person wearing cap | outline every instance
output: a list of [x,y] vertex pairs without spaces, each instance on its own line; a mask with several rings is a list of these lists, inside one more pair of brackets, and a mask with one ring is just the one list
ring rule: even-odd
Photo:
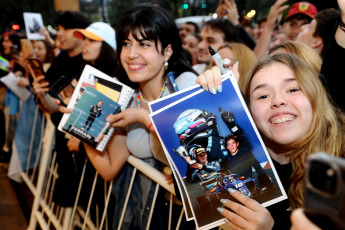
[[102,22],[93,23],[85,29],[77,29],[73,32],[73,36],[78,39],[82,39],[81,51],[82,57],[85,63],[90,65],[110,76],[115,77],[116,71],[116,67],[115,63],[117,62],[116,53],[116,44],[115,31],[109,24]]
[[[310,23],[317,11],[316,7],[312,4],[307,2],[297,2],[291,6],[285,19],[284,28],[285,40],[295,40],[297,37],[301,29],[301,26]],[[290,7],[285,4],[288,0],[277,0],[271,7],[268,15],[266,23],[261,36],[254,50],[254,52],[258,58],[267,54],[274,34],[274,30],[279,23],[281,19],[283,12]]]
[[308,24],[313,20],[316,13],[318,12],[316,7],[312,4],[308,2],[298,2],[293,4],[289,10],[287,15],[285,19],[286,26],[285,27],[286,39],[289,40],[296,40],[296,39],[298,35],[301,31],[301,27],[304,25]]
[[205,148],[203,147],[199,147],[195,149],[193,154],[196,159],[197,163],[190,164],[191,160],[192,161],[191,157],[186,157],[185,160],[188,164],[188,166],[186,174],[186,180],[189,182],[199,182],[203,180],[201,179],[206,177],[204,176],[210,174],[208,173],[216,172],[220,171],[221,167],[219,161],[214,161],[208,162],[208,153],[207,153]]
[[[74,29],[83,29],[90,25],[90,21],[82,13],[74,11],[58,11],[54,18],[54,22],[57,27],[57,36],[56,40],[59,42],[61,51],[53,60],[50,67],[45,74],[34,78],[33,84],[33,88],[36,93],[36,99],[40,105],[46,112],[51,114],[51,119],[55,126],[57,127],[63,115],[59,110],[59,105],[55,104],[55,97],[49,94],[50,87],[63,76],[72,82],[78,80],[84,66],[84,61],[81,53],[83,41],[73,36]],[[55,144],[57,154],[58,172],[59,177],[56,182],[53,199],[56,204],[65,207],[70,207],[74,205],[80,177],[80,173],[76,165],[84,161],[83,157],[77,158],[80,162],[76,163],[74,156],[76,152],[79,156],[86,156],[85,151],[83,147],[79,149],[79,143],[75,145],[71,148],[72,143],[78,143],[71,139],[65,139],[65,133],[60,131],[56,128],[55,133]]]
[[58,56],[53,59],[50,67],[44,75],[34,77],[33,85],[37,98],[43,108],[53,114],[59,112],[59,107],[54,103],[55,98],[49,94],[49,87],[53,85],[57,80],[64,76],[71,81],[75,78],[78,79],[84,65],[84,62],[82,58],[81,51],[82,40],[78,39],[73,36],[74,29],[84,29],[91,23],[84,15],[79,12],[71,11],[58,11],[54,18],[54,22],[57,27],[57,41],[59,42],[61,51]]

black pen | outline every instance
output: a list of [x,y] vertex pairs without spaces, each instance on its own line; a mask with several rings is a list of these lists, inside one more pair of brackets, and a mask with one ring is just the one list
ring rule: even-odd
[[216,65],[220,68],[221,72],[222,75],[227,73],[229,70],[223,66],[223,61],[220,55],[210,46],[208,46],[210,54],[211,54],[212,58]]

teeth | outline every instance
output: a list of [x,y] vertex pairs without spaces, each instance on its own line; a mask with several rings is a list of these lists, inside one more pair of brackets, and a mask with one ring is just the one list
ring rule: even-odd
[[130,68],[135,69],[140,68],[142,66],[140,65],[129,65]]
[[282,119],[277,119],[272,121],[273,124],[279,124],[288,122],[293,120],[293,118],[280,118]]

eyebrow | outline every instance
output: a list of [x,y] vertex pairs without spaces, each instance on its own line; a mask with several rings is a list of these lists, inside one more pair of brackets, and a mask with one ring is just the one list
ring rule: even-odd
[[[257,90],[267,87],[269,85],[266,83],[264,83],[259,85],[253,89],[252,93]],[[294,82],[297,80],[294,78],[287,78],[282,81],[285,83]]]

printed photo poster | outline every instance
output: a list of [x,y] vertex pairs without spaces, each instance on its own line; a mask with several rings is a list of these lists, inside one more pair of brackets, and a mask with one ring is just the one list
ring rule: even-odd
[[[181,179],[184,188],[198,229],[209,229],[225,223],[224,219],[216,209],[222,206],[220,199],[233,199],[228,192],[229,188],[235,189],[256,200],[265,207],[288,198],[287,197],[272,162],[236,83],[233,78],[225,77],[223,81],[223,91],[214,95],[201,89],[196,91],[196,87],[191,87],[191,94],[180,99],[179,94],[175,94],[178,99],[173,101],[174,94],[169,99],[172,103],[168,105],[162,102],[156,102],[165,106],[150,115],[159,138],[168,156]],[[233,143],[235,138],[237,142]]]
[[26,32],[27,38],[30,40],[44,40],[45,38],[43,34],[39,33],[39,30],[43,27],[44,27],[42,16],[40,13],[24,12],[23,14]]
[[[120,82],[116,79],[109,76],[89,65],[86,65],[83,71],[75,88],[72,96],[67,106],[69,108],[73,109],[76,104],[82,96],[87,87],[91,87],[98,91],[120,105],[121,105],[121,111],[126,108],[130,100],[134,90]],[[63,131],[63,127],[71,114],[65,113],[59,123],[58,130]]]
[[87,86],[83,93],[81,97],[78,101],[64,126],[63,125],[63,130],[78,138],[93,147],[102,152],[113,133],[114,129],[111,124],[106,122],[106,118],[108,115],[120,112],[121,108],[119,104],[115,102],[111,99],[104,95],[94,88],[90,86]]

